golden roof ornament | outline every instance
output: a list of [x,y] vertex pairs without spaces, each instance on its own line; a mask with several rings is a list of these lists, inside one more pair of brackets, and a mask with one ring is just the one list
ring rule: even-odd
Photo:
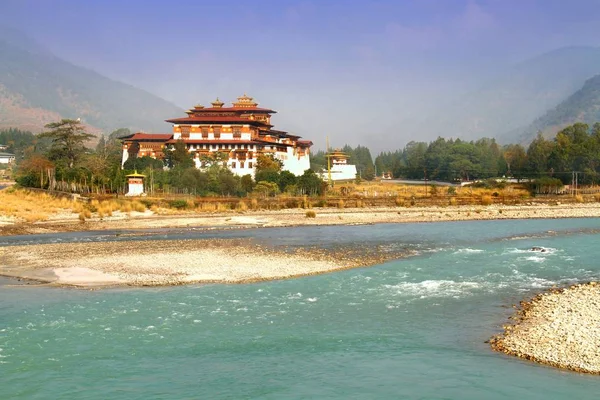
[[252,97],[248,96],[245,92],[243,96],[237,97],[238,101],[233,103],[232,103],[234,107],[243,108],[251,108],[255,107],[259,104],[255,102],[254,102]]
[[203,109],[204,107],[204,106],[198,103],[199,104],[197,104],[193,107],[196,109]]
[[216,100],[211,103],[211,104],[213,107],[214,108],[222,108],[224,104],[222,101],[221,102],[217,96]]

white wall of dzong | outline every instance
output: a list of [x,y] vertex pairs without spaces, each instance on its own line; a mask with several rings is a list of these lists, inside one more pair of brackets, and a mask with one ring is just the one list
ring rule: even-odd
[[[336,164],[331,167],[331,181],[342,180],[351,180],[356,179],[357,171],[355,165],[349,164]],[[326,180],[330,179],[327,170],[320,174],[322,179]]]
[[310,161],[308,152],[304,155],[300,155],[294,154],[296,150],[292,147],[287,147],[287,152],[276,152],[275,157],[283,162],[283,166],[282,169],[290,172],[297,176],[303,175],[304,171],[310,168]]

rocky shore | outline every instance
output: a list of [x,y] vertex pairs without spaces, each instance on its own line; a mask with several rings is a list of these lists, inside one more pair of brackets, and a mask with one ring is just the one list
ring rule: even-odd
[[315,218],[307,218],[305,209],[237,211],[214,213],[192,213],[162,216],[145,213],[115,214],[114,216],[102,218],[94,217],[81,224],[76,214],[54,216],[48,221],[33,223],[20,223],[8,220],[2,221],[0,216],[0,235],[16,235],[91,230],[136,229],[194,227],[210,229],[217,228],[283,227],[288,226],[319,225],[342,225],[388,223],[437,222],[450,221],[518,219],[549,218],[581,218],[600,217],[600,203],[568,204],[531,204],[519,205],[457,206],[354,208],[314,208]]
[[84,287],[103,286],[152,286],[197,283],[243,283],[311,275],[377,264],[406,255],[400,251],[382,250],[376,247],[356,249],[352,248],[321,249],[312,247],[278,248],[260,245],[249,239],[203,239],[199,240],[163,240],[52,244],[0,247],[0,275],[23,278],[60,285],[68,285]]
[[515,323],[504,327],[504,333],[491,339],[490,344],[494,350],[544,364],[574,371],[595,374],[600,374],[600,283],[591,282],[586,284],[579,284],[563,289],[557,289],[538,295],[529,301],[521,302],[521,306],[516,315],[512,317]]

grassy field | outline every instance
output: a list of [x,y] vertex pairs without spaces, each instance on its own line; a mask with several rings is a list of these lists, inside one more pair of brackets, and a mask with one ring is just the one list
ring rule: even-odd
[[503,204],[510,205],[541,202],[587,202],[600,201],[599,195],[558,196],[540,196],[532,197],[528,191],[517,185],[510,185],[500,189],[493,189],[462,187],[436,187],[420,185],[406,185],[376,182],[366,182],[361,184],[350,183],[337,185],[329,190],[326,196],[316,197],[279,195],[274,197],[198,197],[181,195],[164,197],[117,198],[112,196],[98,196],[87,199],[77,199],[69,194],[49,194],[39,191],[11,188],[0,191],[0,216],[11,221],[32,222],[43,221],[53,218],[78,218],[83,222],[90,218],[107,218],[117,213],[124,214],[151,211],[155,214],[164,215],[227,212],[225,211],[242,212],[249,210],[276,210],[292,208],[309,209],[323,207],[347,208],[382,207],[413,207],[469,205],[482,205]]

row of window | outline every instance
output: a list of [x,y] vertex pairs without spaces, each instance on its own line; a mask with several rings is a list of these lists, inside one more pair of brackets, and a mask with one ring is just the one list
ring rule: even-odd
[[[246,163],[244,162],[246,161],[240,161],[239,164],[239,168],[241,169],[245,168]],[[237,167],[237,162],[233,161],[232,163],[231,161],[231,167],[232,169],[236,169]],[[247,163],[247,167],[250,169],[254,168],[253,167],[253,161],[252,163],[251,161]],[[207,163],[206,162],[202,162],[201,164],[201,168],[205,168],[207,167]]]
[[[232,169],[236,169],[237,167],[237,162],[233,161],[235,162],[231,162],[231,167]],[[245,163],[244,161],[240,161],[239,166],[240,169],[242,169],[245,167]],[[248,162],[248,168],[251,169],[253,168],[253,162]]]
[[230,150],[241,149],[254,150],[256,145],[244,144],[210,144],[194,145],[190,145],[190,150],[210,149],[215,150],[222,150],[226,149]]

